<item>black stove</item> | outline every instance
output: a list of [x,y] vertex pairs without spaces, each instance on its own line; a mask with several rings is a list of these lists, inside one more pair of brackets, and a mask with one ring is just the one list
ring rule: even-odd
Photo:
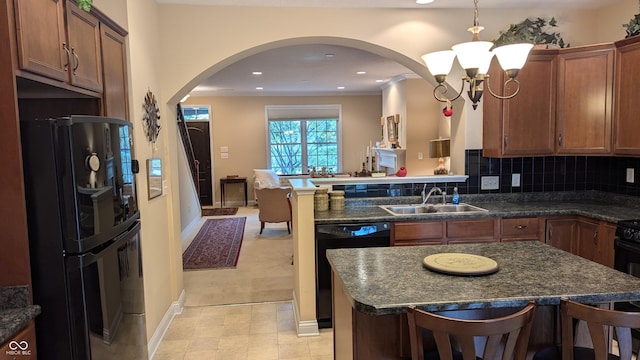
[[635,219],[633,220],[622,220],[618,222],[615,235],[619,238],[623,240],[629,241],[636,242],[640,243],[640,220]]

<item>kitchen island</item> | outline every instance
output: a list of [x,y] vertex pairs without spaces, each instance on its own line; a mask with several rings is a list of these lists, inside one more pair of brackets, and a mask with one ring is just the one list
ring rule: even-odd
[[[401,359],[410,358],[406,309],[409,304],[428,311],[458,313],[462,316],[471,316],[475,313],[498,315],[523,307],[530,299],[539,303],[530,344],[535,347],[551,344],[558,340],[554,312],[562,296],[589,304],[606,304],[617,301],[640,300],[640,279],[538,242],[505,242],[497,243],[327,250],[328,258],[332,267],[334,315],[334,350],[336,359]],[[442,274],[428,270],[421,264],[427,255],[445,252],[466,253],[488,257],[498,262],[499,270],[494,274],[479,276],[459,276]]]

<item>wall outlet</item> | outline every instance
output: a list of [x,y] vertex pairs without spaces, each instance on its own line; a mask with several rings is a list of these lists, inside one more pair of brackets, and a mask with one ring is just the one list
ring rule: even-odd
[[512,176],[512,184],[511,182],[512,187],[520,187],[520,180],[521,178],[519,173],[513,173]]
[[627,168],[626,171],[626,182],[629,183],[634,183],[635,181],[635,179],[634,168]]
[[481,179],[481,190],[498,190],[499,188],[499,177],[497,176],[482,176]]
[[423,160],[423,154],[422,152],[418,152],[418,160]]

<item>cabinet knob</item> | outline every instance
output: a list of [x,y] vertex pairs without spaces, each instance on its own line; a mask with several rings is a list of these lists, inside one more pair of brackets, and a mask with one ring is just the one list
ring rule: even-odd
[[516,229],[521,230],[528,228],[527,227],[529,226],[525,225],[517,225],[513,227]]
[[598,234],[597,230],[594,234],[593,239],[595,245],[598,246]]
[[562,146],[562,142],[563,138],[561,133],[558,137],[558,146]]

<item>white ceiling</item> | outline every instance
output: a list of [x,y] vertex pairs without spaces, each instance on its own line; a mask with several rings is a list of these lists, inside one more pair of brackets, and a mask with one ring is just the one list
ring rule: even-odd
[[[300,45],[265,51],[245,58],[228,66],[204,81],[190,93],[195,96],[308,96],[358,94],[381,94],[381,88],[391,80],[404,77],[417,77],[414,73],[396,62],[368,52],[353,48],[322,44],[315,45]],[[414,0],[156,0],[161,3],[209,5],[214,6],[313,7],[372,8],[473,8],[473,0],[436,0],[428,5],[417,5]],[[587,8],[600,7],[616,3],[621,0],[481,0],[478,5],[484,8],[523,8],[550,7]],[[255,71],[261,71],[263,75],[251,75]],[[366,71],[364,75],[357,74],[358,71]],[[264,88],[259,91],[256,87]],[[344,89],[337,88],[344,85]]]

